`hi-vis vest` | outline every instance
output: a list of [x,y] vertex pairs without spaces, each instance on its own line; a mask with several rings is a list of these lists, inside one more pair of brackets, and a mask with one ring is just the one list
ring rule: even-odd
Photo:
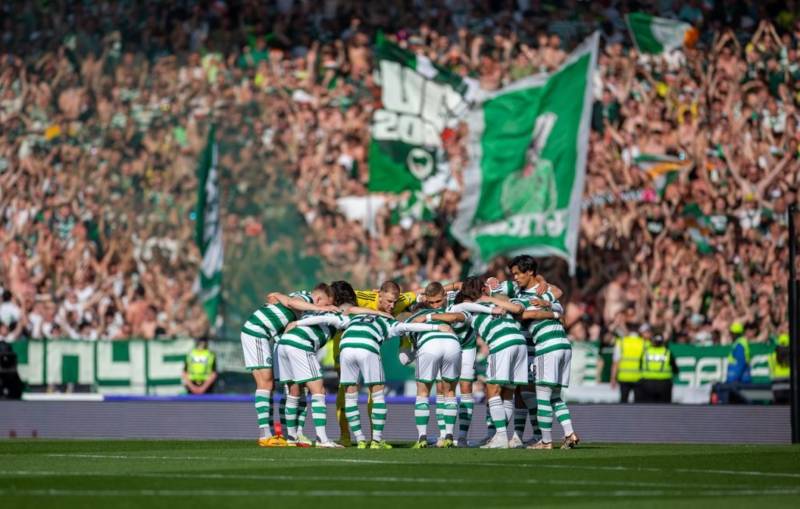
[[641,379],[640,364],[642,355],[645,345],[645,341],[641,336],[630,335],[618,340],[621,350],[621,357],[618,365],[617,378],[618,382],[633,383],[637,382]]
[[785,381],[790,379],[790,375],[791,369],[789,364],[780,364],[777,360],[777,352],[772,352],[768,358],[770,375],[771,381]]
[[670,358],[670,353],[666,346],[649,346],[644,349],[641,359],[642,379],[647,380],[672,380],[672,372]]
[[737,362],[733,355],[733,351],[737,344],[741,344],[744,350],[745,362],[749,365],[751,358],[749,340],[745,336],[741,336],[732,343],[731,348],[731,352],[728,357],[728,363],[731,364]]
[[214,363],[215,356],[210,350],[205,350],[193,349],[187,356],[186,360],[188,377],[193,383],[201,383],[205,382],[212,372],[212,367]]

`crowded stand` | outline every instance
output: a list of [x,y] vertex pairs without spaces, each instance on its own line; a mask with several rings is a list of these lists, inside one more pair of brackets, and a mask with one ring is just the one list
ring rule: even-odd
[[[409,1],[401,5],[342,0],[323,1],[234,1],[4,3],[0,55],[0,338],[144,339],[201,336],[209,326],[193,285],[201,259],[195,240],[196,165],[211,123],[218,125],[226,264],[246,256],[271,256],[282,241],[304,256],[321,257],[321,274],[366,288],[394,279],[406,290],[463,279],[470,270],[470,253],[450,236],[468,159],[465,124],[446,131],[442,144],[453,177],[440,195],[383,194],[366,217],[357,217],[346,204],[368,195],[371,115],[381,101],[371,50],[377,33],[493,91],[532,73],[554,71],[585,37],[597,29],[601,35],[575,277],[562,261],[546,260],[541,266],[546,278],[564,290],[564,320],[571,339],[607,343],[644,324],[682,344],[730,344],[732,322],[746,323],[758,342],[787,331],[788,209],[798,202],[798,105],[800,101],[800,18],[792,3],[731,1],[604,2],[488,1]],[[640,55],[632,43],[623,16],[628,12],[650,9],[656,15],[687,21],[698,30],[694,44],[661,56]],[[296,239],[274,233],[275,203],[297,208],[305,227]],[[652,160],[669,161],[675,171],[659,177],[650,172]],[[505,281],[507,259],[492,261],[488,274]],[[289,291],[296,282],[282,281],[272,287]]]

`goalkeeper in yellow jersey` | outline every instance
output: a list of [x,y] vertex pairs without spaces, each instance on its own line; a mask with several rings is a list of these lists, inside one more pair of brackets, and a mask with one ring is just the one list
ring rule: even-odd
[[[407,310],[417,302],[417,296],[415,292],[401,292],[399,285],[391,280],[383,283],[378,291],[370,290],[359,290],[355,292],[356,306],[388,312],[395,316]],[[337,417],[340,429],[342,445],[348,446],[351,442],[348,422],[344,411],[345,401],[345,389],[340,385],[337,395],[336,404]],[[341,338],[341,331],[334,336],[333,341],[334,356],[337,373],[339,370],[339,350]],[[368,403],[368,411],[371,412],[372,402],[372,396],[370,392]],[[333,287],[337,286],[338,281],[330,285]]]

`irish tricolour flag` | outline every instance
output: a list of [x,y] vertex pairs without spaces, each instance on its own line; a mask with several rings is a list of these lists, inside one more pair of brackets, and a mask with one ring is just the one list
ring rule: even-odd
[[663,197],[667,187],[671,183],[676,180],[680,172],[691,168],[693,162],[667,155],[650,154],[644,153],[634,158],[634,164],[647,174],[652,180],[656,191],[660,197]]
[[649,54],[662,54],[685,46],[690,47],[696,42],[698,34],[696,29],[689,24],[681,21],[666,18],[662,18],[643,13],[632,13],[625,16],[633,40],[638,52]]

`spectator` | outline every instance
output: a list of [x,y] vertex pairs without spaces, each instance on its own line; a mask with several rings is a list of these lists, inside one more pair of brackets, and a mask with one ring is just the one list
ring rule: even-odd
[[197,340],[196,345],[186,357],[182,378],[184,385],[189,393],[197,395],[211,393],[218,377],[216,370],[215,354],[208,349],[208,339],[201,338]]
[[20,320],[22,316],[22,311],[17,304],[13,302],[13,294],[8,290],[2,289],[2,302],[0,302],[0,322],[9,327],[15,326]]

